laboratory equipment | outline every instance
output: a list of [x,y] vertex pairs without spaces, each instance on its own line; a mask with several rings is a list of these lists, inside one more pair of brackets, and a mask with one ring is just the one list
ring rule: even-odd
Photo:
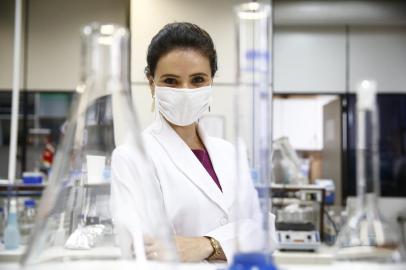
[[401,260],[400,243],[400,238],[395,228],[392,228],[383,218],[378,208],[379,192],[379,151],[378,147],[379,137],[379,130],[378,115],[376,103],[376,93],[377,85],[375,81],[365,80],[359,84],[357,91],[357,152],[356,156],[357,180],[357,208],[355,212],[348,220],[341,230],[337,242],[339,247],[336,256],[338,260],[355,260],[364,261],[395,262]]
[[[270,73],[271,47],[271,6],[267,3],[249,2],[235,6],[236,33],[237,39],[237,80],[238,86],[235,97],[235,127],[237,155],[237,187],[243,185],[245,177],[250,176],[257,191],[261,212],[260,219],[252,222],[258,222],[257,237],[250,240],[256,244],[249,245],[240,238],[239,230],[243,225],[242,221],[244,213],[239,213],[236,224],[236,249],[232,264],[230,269],[275,269],[271,257],[271,243],[274,236],[270,234],[270,206],[269,196],[271,177],[271,116],[272,92],[270,87],[271,79]],[[238,197],[238,190],[236,190],[237,198],[237,208],[241,209],[244,198]],[[245,171],[247,158],[249,162],[250,173]]]
[[273,167],[272,165],[273,181],[275,183],[285,184],[302,185],[309,183],[308,177],[302,173],[301,167],[302,163],[300,159],[295,151],[289,142],[289,140],[286,136],[278,139],[273,142],[273,154],[272,159]]
[[315,230],[312,226],[308,227],[302,226],[304,227],[296,228],[282,229],[277,232],[278,234],[279,243],[278,248],[283,251],[285,250],[294,251],[298,250],[309,251],[317,251],[320,247],[321,244],[319,232]]
[[272,212],[276,213],[276,227],[278,238],[278,248],[285,251],[296,250],[302,250],[315,251],[320,247],[322,239],[322,233],[324,229],[323,219],[325,202],[325,189],[314,185],[290,185],[272,184]]
[[289,205],[277,211],[277,221],[276,225],[279,243],[278,249],[283,250],[305,250],[316,251],[320,245],[320,238],[319,233],[314,224],[314,213],[315,211],[312,206],[301,206],[298,204],[289,204]]
[[24,201],[24,210],[23,210],[19,220],[20,225],[20,229],[21,243],[22,244],[26,245],[31,234],[35,222],[36,210],[35,208],[36,204],[34,200],[30,199]]
[[9,210],[7,216],[7,223],[6,227],[4,231],[4,244],[6,249],[9,250],[13,250],[18,248],[20,244],[20,235],[18,222],[17,211],[17,202],[15,198],[11,198],[9,202]]
[[[22,261],[23,265],[39,264],[51,262],[71,261],[133,259],[138,263],[146,262],[143,238],[153,239],[159,245],[161,253],[153,259],[157,261],[172,261],[176,259],[175,249],[163,207],[163,199],[144,150],[139,128],[130,93],[129,66],[129,34],[127,29],[118,25],[93,23],[84,27],[81,32],[81,70],[80,79],[62,140],[54,160],[47,187],[44,192],[38,208],[35,226]],[[121,168],[125,167],[131,170],[126,179],[120,179],[111,173],[111,168],[114,162],[114,149],[123,145],[133,154],[134,159],[129,159]],[[127,198],[126,202],[119,205],[113,200],[120,196]],[[123,185],[124,192],[117,194],[117,185]]]

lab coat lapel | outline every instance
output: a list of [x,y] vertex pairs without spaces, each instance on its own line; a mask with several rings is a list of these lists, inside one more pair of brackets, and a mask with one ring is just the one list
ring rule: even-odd
[[225,205],[227,209],[231,207],[235,198],[234,193],[235,186],[231,185],[233,184],[232,178],[235,174],[235,166],[234,168],[235,161],[233,160],[234,156],[225,156],[224,149],[216,144],[213,139],[208,136],[202,126],[203,125],[198,125],[198,132],[200,137],[208,152],[214,169],[219,180],[220,184],[222,188],[222,193],[224,200]]
[[197,186],[201,191],[224,211],[227,213],[227,207],[222,193],[206,170],[187,145],[165,120],[161,118],[157,121],[152,130],[152,135],[165,150],[170,157],[177,169],[183,172],[185,176]]

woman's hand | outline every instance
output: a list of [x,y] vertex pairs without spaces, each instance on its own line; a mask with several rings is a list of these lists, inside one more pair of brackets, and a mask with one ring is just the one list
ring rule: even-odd
[[168,250],[163,243],[151,237],[145,236],[144,237],[144,245],[146,256],[148,260],[154,260],[163,261],[167,259],[169,254]]
[[207,238],[203,237],[189,237],[175,236],[175,242],[179,258],[183,262],[199,262],[204,260],[212,254],[213,250],[210,242]]

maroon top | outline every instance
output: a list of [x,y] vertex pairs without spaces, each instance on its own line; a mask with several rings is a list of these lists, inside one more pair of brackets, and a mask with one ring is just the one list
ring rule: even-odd
[[217,176],[215,172],[209,155],[207,151],[202,149],[194,150],[192,148],[192,151],[203,166],[209,174],[221,191],[222,191],[222,188],[219,181]]

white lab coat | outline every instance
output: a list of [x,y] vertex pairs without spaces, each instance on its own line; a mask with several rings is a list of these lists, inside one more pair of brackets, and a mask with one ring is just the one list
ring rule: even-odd
[[[241,220],[239,231],[239,239],[243,249],[253,248],[260,244],[262,239],[259,233],[261,224],[261,216],[257,194],[250,178],[248,162],[243,162],[243,180],[237,187],[235,147],[225,140],[208,136],[198,124],[198,132],[201,139],[210,156],[212,164],[222,187],[223,193],[218,187],[206,170],[195,156],[191,150],[166,121],[161,118],[154,123],[142,133],[146,151],[151,159],[154,169],[155,176],[158,180],[162,194],[166,212],[173,234],[183,236],[211,236],[219,241],[229,262],[234,252],[236,235],[235,230],[237,217]],[[112,190],[117,180],[113,178],[127,170],[122,168],[126,163],[120,160],[127,160],[131,154],[126,149],[125,144],[115,149],[113,155],[113,164],[112,169],[113,173]],[[270,214],[270,244],[274,249],[276,245],[275,222],[274,216]],[[242,204],[237,214],[236,191]],[[119,197],[120,190],[116,188],[116,197]]]

